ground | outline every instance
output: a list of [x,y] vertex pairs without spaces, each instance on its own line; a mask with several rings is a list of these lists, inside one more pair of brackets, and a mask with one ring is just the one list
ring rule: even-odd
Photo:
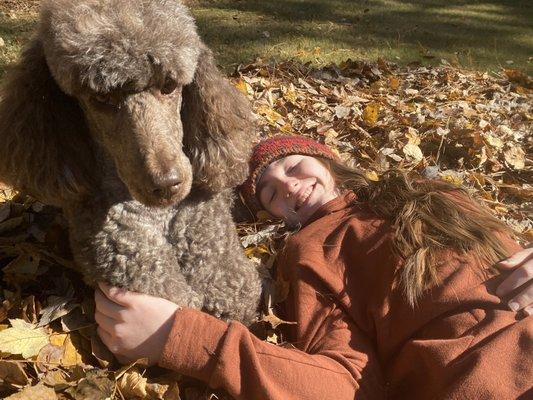
[[[190,1],[202,32],[235,86],[250,98],[263,137],[282,132],[309,136],[328,144],[344,159],[364,169],[368,178],[376,181],[387,168],[399,167],[464,185],[502,220],[508,223],[524,242],[533,240],[532,202],[533,96],[531,79],[524,71],[529,70],[533,36],[525,21],[532,16],[524,1],[479,2],[441,1],[412,2],[378,1],[221,1]],[[188,399],[193,398],[187,383],[154,368],[147,369],[138,364],[119,369],[106,349],[96,340],[91,289],[84,286],[72,263],[67,244],[65,222],[58,211],[5,187],[0,189],[0,397],[14,395],[9,399],[77,399],[113,398],[174,399],[180,391]],[[6,65],[16,59],[35,22],[38,1],[5,0],[0,5],[0,35],[5,43],[0,49],[0,74]],[[241,223],[238,230],[247,255],[255,261],[271,265],[284,230],[261,213],[259,223]],[[269,342],[279,341],[268,325],[277,319],[270,315],[264,324]],[[202,391],[201,399],[217,397]]]

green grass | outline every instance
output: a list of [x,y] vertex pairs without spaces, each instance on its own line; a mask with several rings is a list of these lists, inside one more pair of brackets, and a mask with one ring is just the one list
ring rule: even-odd
[[[203,37],[216,53],[218,62],[229,71],[237,64],[251,61],[256,57],[283,59],[295,58],[320,65],[352,58],[376,59],[380,57],[403,64],[418,61],[424,64],[438,64],[443,59],[470,69],[485,70],[498,70],[503,67],[522,69],[531,75],[533,71],[533,8],[529,0],[446,0],[406,1],[378,0],[192,0],[192,9]],[[15,19],[0,13],[0,35],[7,44],[0,50],[0,78],[6,65],[15,59],[35,22],[35,13],[19,11]]]
[[0,47],[0,79],[5,71],[6,66],[16,60],[20,53],[22,46],[29,37],[35,24],[35,14],[16,14],[15,17],[10,17],[4,13],[0,13],[0,37],[4,41],[4,46]]
[[256,56],[273,57],[278,59],[295,58],[319,63],[338,62],[350,57],[374,60],[379,57],[405,64],[415,61],[432,64],[438,63],[444,59],[468,68],[484,70],[497,70],[503,67],[521,68],[531,74],[533,63],[533,9],[529,0],[477,1],[437,0],[419,1],[367,0],[251,0],[234,1],[224,0],[205,0],[196,2],[193,11],[204,39],[217,53],[219,62],[225,66],[248,61]]

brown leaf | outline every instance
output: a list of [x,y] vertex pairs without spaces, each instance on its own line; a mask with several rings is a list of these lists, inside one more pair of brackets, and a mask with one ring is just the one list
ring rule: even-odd
[[38,326],[44,326],[49,324],[53,321],[60,318],[69,313],[74,309],[80,305],[78,304],[73,304],[70,302],[74,299],[71,297],[53,296],[49,296],[47,302],[47,306],[41,310],[42,316]]
[[23,386],[28,385],[30,381],[23,368],[23,364],[21,362],[12,360],[0,360],[0,380],[7,384],[14,385]]
[[115,361],[115,358],[113,354],[101,340],[95,331],[90,340],[91,346],[92,355],[95,357],[102,368],[106,368],[107,366]]
[[76,400],[112,400],[115,386],[114,382],[109,379],[106,372],[102,370],[94,369],[87,372],[87,376],[79,381],[78,385],[75,387],[69,388],[65,391]]
[[40,383],[34,386],[30,386],[25,388],[21,391],[6,398],[6,400],[58,400],[55,392],[52,388],[46,387],[44,384]]
[[275,315],[271,313],[267,315],[264,315],[261,319],[262,322],[266,322],[270,324],[273,329],[276,329],[279,325],[283,324],[287,324],[292,325],[297,324],[297,322],[285,321],[281,319]]

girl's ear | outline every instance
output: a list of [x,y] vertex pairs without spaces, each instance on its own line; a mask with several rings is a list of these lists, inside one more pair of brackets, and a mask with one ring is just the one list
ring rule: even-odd
[[94,166],[90,137],[83,113],[75,99],[64,94],[51,76],[40,41],[35,38],[25,50],[20,60],[7,74],[0,91],[0,181],[34,196],[44,202],[59,206],[66,201],[72,201],[89,190],[91,183],[91,170]]
[[206,46],[203,44],[193,82],[183,88],[183,101],[181,114],[184,132],[184,146],[193,166],[194,184],[211,192],[217,192],[228,187],[233,187],[243,182],[248,175],[248,162],[252,148],[257,138],[250,105],[247,99],[226,80],[217,69],[212,53]]

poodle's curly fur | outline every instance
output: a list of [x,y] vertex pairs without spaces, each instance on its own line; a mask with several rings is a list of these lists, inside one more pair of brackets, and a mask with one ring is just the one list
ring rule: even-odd
[[217,69],[211,52],[198,37],[194,21],[185,6],[174,0],[45,0],[42,4],[40,24],[37,33],[3,83],[0,94],[0,179],[48,203],[62,207],[69,222],[71,244],[77,262],[82,266],[87,282],[93,284],[98,280],[136,291],[164,297],[180,304],[204,310],[218,317],[251,323],[256,313],[261,287],[258,271],[244,256],[231,218],[232,188],[244,180],[248,171],[247,161],[256,138],[251,110],[246,99],[223,78]]

